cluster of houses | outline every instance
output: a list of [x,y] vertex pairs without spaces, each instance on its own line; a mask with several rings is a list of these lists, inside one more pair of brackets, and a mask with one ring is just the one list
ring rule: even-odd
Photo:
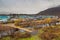
[[39,19],[50,18],[58,18],[58,16],[54,16],[46,15],[48,16],[44,15],[34,15],[36,16],[32,15],[0,15],[0,23],[1,21],[5,22],[10,19],[22,18],[34,19]]

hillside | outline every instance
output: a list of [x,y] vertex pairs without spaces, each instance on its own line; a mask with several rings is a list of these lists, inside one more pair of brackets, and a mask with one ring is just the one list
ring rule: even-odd
[[38,15],[55,15],[60,17],[60,5],[59,7],[55,7],[51,8],[48,9],[38,13]]

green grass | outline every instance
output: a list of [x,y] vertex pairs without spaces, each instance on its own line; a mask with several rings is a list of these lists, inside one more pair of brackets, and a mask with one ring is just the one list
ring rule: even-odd
[[11,38],[9,37],[4,37],[1,39],[0,40],[11,40]]
[[42,40],[36,35],[28,38],[17,38],[5,37],[1,39],[0,40]]

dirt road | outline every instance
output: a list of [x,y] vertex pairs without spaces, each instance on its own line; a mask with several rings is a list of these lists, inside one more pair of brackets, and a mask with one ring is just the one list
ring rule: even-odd
[[26,28],[22,28],[19,26],[15,26],[15,25],[11,23],[12,24],[2,24],[2,26],[7,26],[19,29],[29,32],[33,32],[33,31]]

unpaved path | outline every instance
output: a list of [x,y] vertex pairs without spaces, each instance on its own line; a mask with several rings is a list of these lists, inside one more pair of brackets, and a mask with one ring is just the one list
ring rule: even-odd
[[33,31],[26,28],[22,28],[19,26],[15,26],[15,25],[11,23],[12,24],[2,24],[2,26],[7,26],[19,29],[24,30],[28,32],[32,32]]

